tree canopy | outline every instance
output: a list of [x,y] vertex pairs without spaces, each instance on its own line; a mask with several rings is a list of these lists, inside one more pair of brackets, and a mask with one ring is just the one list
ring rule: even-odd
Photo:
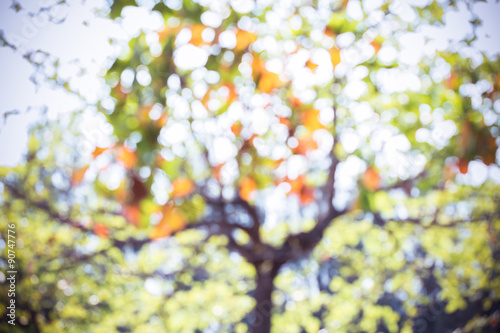
[[[0,266],[7,268],[7,224],[16,223],[18,325],[10,326],[2,320],[1,329],[16,332],[497,332],[500,313],[500,206],[499,185],[489,176],[499,163],[500,57],[481,52],[474,46],[481,18],[473,15],[473,33],[460,40],[446,43],[435,38],[447,10],[472,10],[475,2],[435,1],[389,2],[379,1],[227,1],[185,0],[150,1],[116,0],[109,7],[108,17],[125,26],[138,19],[151,20],[151,27],[134,35],[102,76],[106,89],[98,101],[85,101],[85,109],[65,121],[44,121],[31,130],[27,156],[17,167],[0,167],[0,230],[4,246]],[[56,72],[45,79],[78,94],[48,55],[41,50],[28,52],[25,58],[42,71],[49,62]],[[7,284],[4,277],[0,286],[2,303],[7,304]],[[81,129],[89,112],[97,114],[91,126]]]

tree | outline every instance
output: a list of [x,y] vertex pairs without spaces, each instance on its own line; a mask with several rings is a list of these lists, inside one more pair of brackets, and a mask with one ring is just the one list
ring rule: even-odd
[[[84,115],[77,114],[66,124],[48,122],[33,129],[25,163],[15,168],[2,168],[2,221],[18,223],[18,245],[19,331],[188,332],[234,331],[239,332],[431,332],[492,332],[498,329],[500,282],[498,266],[500,224],[498,186],[489,178],[472,185],[466,180],[487,167],[498,163],[500,60],[474,52],[474,36],[453,46],[422,52],[407,45],[420,42],[422,26],[440,26],[445,4],[434,2],[402,8],[396,2],[361,8],[358,2],[208,2],[182,1],[144,2],[151,19],[164,22],[159,30],[143,31],[133,38],[105,74],[109,94],[95,105],[112,129],[112,144],[91,145],[91,154],[84,153],[90,138],[104,138],[107,127],[101,126],[81,136],[78,129]],[[122,0],[111,4],[109,16],[119,21],[138,6],[135,1]],[[6,223],[2,223],[2,238],[6,233]]]

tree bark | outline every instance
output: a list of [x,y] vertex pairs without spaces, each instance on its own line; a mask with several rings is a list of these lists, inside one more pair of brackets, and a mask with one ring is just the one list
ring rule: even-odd
[[255,266],[257,274],[256,275],[256,287],[254,297],[256,303],[252,312],[251,324],[252,332],[255,333],[269,333],[271,330],[271,320],[273,304],[272,301],[272,292],[274,289],[274,279],[276,276],[281,265],[274,264],[266,260],[264,263]]

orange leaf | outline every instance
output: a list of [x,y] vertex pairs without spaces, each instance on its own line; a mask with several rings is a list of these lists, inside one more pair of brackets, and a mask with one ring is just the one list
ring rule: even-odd
[[107,227],[104,224],[96,223],[93,229],[94,234],[95,234],[101,238],[108,238],[109,236],[109,231]]
[[258,84],[258,88],[263,92],[265,93],[269,93],[274,89],[282,85],[283,82],[280,79],[278,74],[270,72],[266,70],[267,71],[263,71]]
[[227,88],[228,88],[229,92],[229,94],[226,100],[226,103],[230,103],[234,102],[237,98],[238,94],[236,92],[235,86],[231,83],[227,83],[223,85]]
[[246,177],[241,181],[239,194],[242,199],[246,201],[251,201],[253,198],[257,187],[256,183],[252,178]]
[[291,124],[288,118],[279,116],[278,117],[280,123],[286,125],[289,129],[291,126]]
[[209,102],[211,98],[210,93],[212,91],[208,90],[207,91],[203,97],[202,96],[201,102],[204,107],[208,109],[208,102]]
[[222,163],[212,168],[212,173],[213,177],[219,181],[220,181],[220,175],[222,167],[226,164],[224,163]]
[[140,217],[140,210],[138,206],[139,205],[132,205],[130,206],[125,206],[123,209],[123,215],[126,219],[128,221],[134,225],[137,226],[139,225]]
[[161,127],[165,125],[167,121],[168,117],[166,113],[162,113],[159,118],[155,121],[158,127]]
[[236,37],[237,41],[235,48],[235,50],[240,51],[245,49],[251,44],[257,40],[257,35],[253,33],[246,31],[242,30],[238,30],[236,33]]
[[99,147],[96,147],[93,152],[92,154],[94,159],[96,158],[110,148],[112,147],[107,147],[103,148]]
[[300,194],[301,191],[304,186],[304,177],[305,176],[301,175],[296,178],[292,180],[285,181],[291,185],[291,189],[290,191],[291,193]]
[[127,169],[131,169],[134,168],[138,161],[138,159],[135,153],[135,152],[124,146],[120,146],[118,149],[116,157],[119,162]]
[[89,167],[88,164],[87,166],[74,170],[71,177],[71,184],[74,185],[78,185],[82,182],[86,172]]
[[234,123],[231,127],[231,130],[234,135],[237,136],[241,133],[242,126],[241,123],[237,122],[238,123]]
[[451,89],[453,90],[458,87],[459,83],[458,76],[453,70],[447,80],[446,78],[445,85],[447,89]]
[[290,184],[291,187],[290,194],[298,195],[301,205],[306,205],[314,201],[314,188],[305,184],[305,178],[302,174],[296,178],[292,180],[289,179],[285,181]]
[[310,69],[313,73],[315,71],[318,66],[318,65],[314,63],[310,60],[309,59],[306,63],[306,67]]
[[298,139],[298,145],[295,149],[295,153],[303,155],[305,155],[310,151],[317,149],[318,147],[317,143],[309,136]]
[[368,167],[362,177],[362,182],[365,188],[371,191],[375,191],[381,188],[381,179],[378,171],[376,170],[372,167]]
[[334,29],[330,27],[327,26],[325,29],[324,33],[328,36],[333,38],[337,35]]
[[187,178],[178,178],[172,182],[173,189],[172,194],[173,197],[181,197],[189,195],[194,189],[194,182]]
[[336,48],[331,48],[329,52],[330,54],[332,63],[334,67],[340,63],[341,59],[340,54],[340,50]]
[[174,28],[167,25],[164,30],[163,30],[158,33],[160,42],[165,40],[169,37],[171,36],[175,36],[181,28],[180,24],[179,26]]
[[186,221],[184,217],[181,212],[177,209],[168,206],[163,212],[163,216],[159,223],[154,227],[150,235],[151,239],[156,239],[163,238],[168,236],[172,233],[183,229],[186,225]]
[[309,204],[314,201],[314,188],[313,188],[309,186],[303,186],[300,193],[300,201],[302,205],[306,205]]
[[194,45],[194,46],[198,46],[202,44],[204,44],[204,42],[202,38],[202,33],[205,29],[206,28],[204,25],[198,24],[197,25],[193,25],[191,28],[191,38],[190,43]]
[[298,98],[294,96],[292,96],[292,99],[291,97],[290,101],[292,105],[292,106],[297,107],[301,106],[303,104],[301,100]]
[[312,108],[302,113],[301,114],[302,123],[310,133],[314,132],[315,130],[325,128],[325,126],[319,121],[319,117],[320,111]]
[[379,43],[375,41],[373,41],[369,44],[371,44],[375,51],[375,55],[377,55],[379,51],[382,47],[383,46]]

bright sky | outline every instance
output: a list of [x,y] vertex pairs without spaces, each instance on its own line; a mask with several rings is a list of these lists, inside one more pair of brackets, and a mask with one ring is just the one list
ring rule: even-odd
[[[23,4],[25,10],[16,13],[9,8],[10,1],[0,2],[0,29],[4,31],[7,38],[22,51],[15,51],[6,47],[0,48],[0,115],[11,110],[20,110],[19,114],[9,116],[6,121],[0,117],[0,165],[11,166],[18,164],[27,147],[28,127],[37,121],[38,111],[24,112],[31,107],[37,109],[47,105],[49,119],[58,119],[72,112],[87,108],[81,100],[59,88],[43,84],[37,87],[29,80],[34,68],[22,57],[24,50],[44,50],[60,60],[62,75],[71,79],[72,88],[79,91],[91,105],[106,92],[99,76],[109,64],[110,59],[119,54],[121,46],[108,43],[110,38],[125,42],[142,27],[154,29],[163,24],[159,18],[143,9],[129,10],[121,25],[97,15],[96,8],[105,8],[106,0],[90,0],[83,2],[76,0],[68,0],[66,5],[60,6],[52,13],[55,18],[66,18],[63,23],[54,23],[28,16],[28,12],[36,12],[40,5],[45,5],[51,1],[41,0]],[[459,40],[472,33],[472,27],[468,21],[473,17],[462,4],[457,11],[450,11],[445,15],[445,28],[427,27],[416,33],[408,33],[400,38],[405,47],[399,57],[400,61],[407,64],[417,63],[423,54],[447,47],[449,39]],[[474,4],[474,10],[484,23],[478,30],[479,39],[475,43],[476,47],[491,56],[500,53],[500,23],[498,19],[500,12],[500,5],[491,2]],[[416,88],[421,84],[415,75],[394,71],[379,71],[380,80],[386,82],[383,88],[387,92]],[[479,162],[472,162],[467,175],[459,175],[466,183],[481,184],[488,175],[500,183],[500,169],[496,166],[487,167]],[[188,50],[189,44],[179,48],[175,63],[181,67],[189,67],[203,60],[203,55],[196,53],[201,49]],[[408,4],[426,3],[426,0],[403,0],[393,2],[390,9],[404,20],[412,21],[413,15]],[[356,149],[356,138],[359,134],[346,132],[341,139],[347,151]],[[350,0],[347,14],[353,18],[359,17],[361,8],[359,0]],[[390,62],[396,55],[390,47],[383,47],[378,56]],[[363,168],[354,157],[344,167],[346,173]],[[361,89],[354,80],[345,90],[347,95],[351,91],[354,99]],[[329,76],[321,77],[305,77],[298,73],[302,80],[295,80],[306,85],[308,81],[329,80]],[[380,7],[380,0],[363,1],[364,10]],[[406,140],[400,140],[392,146],[394,153],[404,154],[405,148],[397,145],[404,144]],[[361,117],[372,112],[359,102],[357,114]],[[261,123],[264,118],[256,110],[256,127],[265,126]],[[348,44],[352,42],[347,33],[336,42]],[[79,77],[75,75],[79,67],[85,67],[88,73]],[[221,36],[221,42],[232,44],[232,35]],[[328,54],[317,53],[318,63]],[[216,155],[216,160],[224,160],[228,156]],[[280,62],[269,66],[281,67]],[[316,71],[321,75],[330,71]],[[219,142],[217,146],[224,147],[224,142]],[[470,52],[473,59],[479,55]],[[177,40],[182,45],[182,35]],[[295,165],[300,168],[300,160]],[[423,139],[427,134],[422,132]]]

